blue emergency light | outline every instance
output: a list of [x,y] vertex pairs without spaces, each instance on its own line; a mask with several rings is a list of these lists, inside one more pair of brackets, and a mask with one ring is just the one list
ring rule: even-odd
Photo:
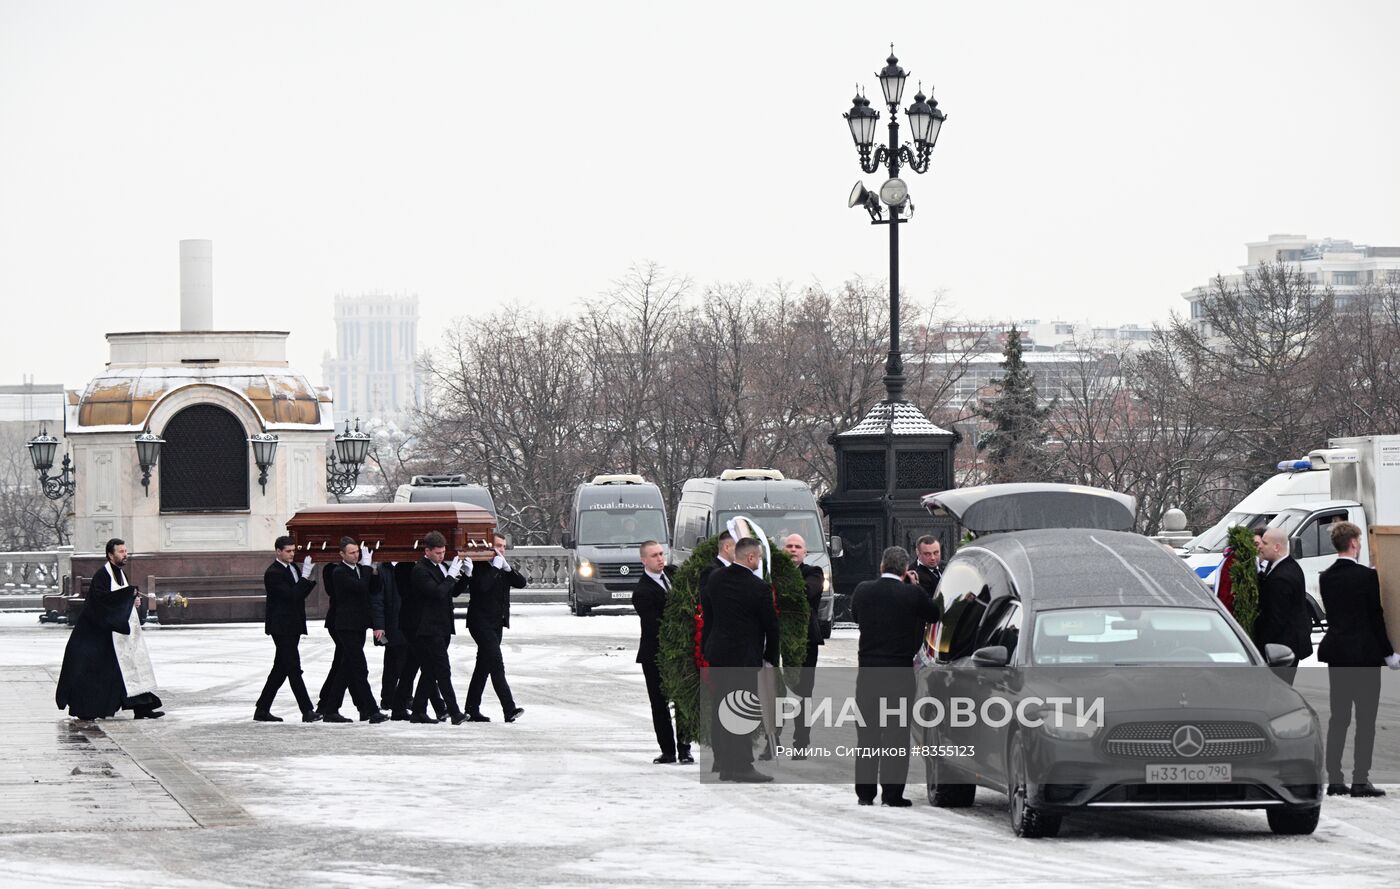
[[1283,461],[1277,464],[1277,469],[1281,472],[1289,472],[1310,471],[1312,467],[1312,462],[1308,459],[1299,459]]

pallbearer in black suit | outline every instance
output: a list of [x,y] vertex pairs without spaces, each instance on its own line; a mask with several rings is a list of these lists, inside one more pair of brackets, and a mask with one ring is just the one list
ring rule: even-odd
[[[1270,643],[1285,645],[1292,650],[1299,661],[1313,654],[1311,639],[1311,612],[1307,603],[1304,572],[1297,561],[1291,556],[1289,539],[1281,528],[1271,527],[1264,530],[1260,537],[1259,552],[1266,565],[1259,578],[1258,613],[1253,630],[1254,641],[1260,650]],[[1274,668],[1274,672],[1292,686],[1298,668],[1296,663],[1290,666]]]
[[[800,705],[794,732],[793,745],[800,751],[810,745],[810,728],[807,724],[806,708],[808,699],[813,691],[819,649],[823,642],[819,613],[825,578],[820,567],[805,564],[804,560],[807,553],[804,537],[795,533],[789,535],[784,541],[784,549],[797,566],[804,580],[806,597],[809,605],[809,618],[806,655],[795,691]],[[793,755],[793,759],[806,759],[806,753],[798,752]]]
[[661,754],[652,761],[658,764],[693,763],[689,739],[683,726],[677,723],[673,732],[669,700],[663,689],[657,659],[659,651],[659,628],[676,567],[666,565],[665,547],[657,541],[650,540],[640,544],[639,553],[645,572],[632,593],[632,601],[640,620],[641,632],[636,662],[642,666],[651,708],[654,729]]
[[909,567],[905,581],[923,588],[930,596],[934,596],[942,576],[941,543],[937,537],[930,535],[923,535],[916,542],[916,559]]
[[884,805],[906,807],[913,804],[903,795],[908,772],[911,737],[908,715],[915,697],[915,677],[912,661],[923,639],[926,623],[938,620],[939,612],[929,592],[903,580],[910,559],[903,547],[889,547],[882,553],[880,579],[859,583],[852,596],[851,615],[860,627],[856,700],[863,724],[857,726],[858,748],[855,771],[855,785],[859,804],[873,805],[878,783]]
[[438,721],[426,715],[428,700],[435,688],[443,698],[454,726],[467,722],[467,717],[460,709],[452,683],[448,647],[451,636],[455,634],[453,599],[467,592],[472,572],[472,563],[459,552],[450,564],[444,564],[447,540],[440,532],[432,531],[424,537],[424,558],[417,562],[412,571],[410,587],[417,611],[417,627],[405,626],[422,672],[412,703],[411,723],[434,723]]
[[776,667],[778,661],[779,631],[772,590],[756,573],[761,563],[761,547],[767,545],[753,538],[744,538],[735,545],[735,562],[713,573],[701,594],[702,616],[702,653],[709,664],[713,690],[711,736],[713,749],[720,780],[755,783],[772,781],[772,777],[754,770],[752,745],[748,736],[731,733],[723,725],[720,714],[726,697],[746,691],[750,700],[756,699],[758,671],[765,662]]
[[505,676],[501,646],[504,628],[509,628],[510,610],[510,589],[525,588],[528,579],[511,567],[505,558],[506,539],[498,533],[493,539],[496,555],[489,564],[475,570],[471,582],[471,594],[466,622],[467,628],[477,647],[476,661],[465,704],[465,711],[471,721],[490,721],[480,711],[481,700],[488,676],[502,708],[505,722],[514,722],[525,710],[517,706]]
[[[1377,571],[1358,563],[1362,530],[1352,522],[1335,522],[1329,532],[1337,557],[1336,562],[1320,574],[1320,590],[1329,626],[1318,648],[1318,659],[1328,664],[1330,715],[1325,750],[1329,795],[1348,794],[1355,797],[1377,797],[1385,794],[1369,782],[1380,694],[1382,665],[1400,670],[1400,661],[1385,628]],[[1356,718],[1353,782],[1349,789],[1344,781],[1342,757],[1353,708]]]
[[[419,613],[411,587],[412,572],[416,562],[394,563],[392,570],[385,571],[381,568],[381,586],[384,596],[385,622],[385,642],[380,707],[391,712],[391,720],[407,721],[412,717],[409,711],[414,691],[414,681],[419,672],[419,664],[412,645],[410,632],[418,627]],[[429,695],[429,700],[440,723],[448,718],[444,702],[434,686]]]
[[266,594],[265,615],[265,633],[273,638],[275,649],[274,664],[255,706],[254,721],[282,722],[269,710],[284,681],[289,683],[305,722],[315,722],[321,719],[314,709],[303,679],[298,649],[301,636],[306,635],[305,601],[316,585],[310,578],[312,570],[311,557],[307,555],[299,569],[293,564],[295,548],[292,537],[282,536],[275,540],[275,560],[264,572],[264,585]]
[[372,552],[367,548],[362,549],[354,539],[347,537],[340,541],[341,562],[327,567],[322,574],[335,614],[331,632],[335,645],[335,655],[331,670],[333,681],[329,689],[323,690],[322,717],[327,722],[351,722],[337,712],[347,689],[359,712],[361,721],[380,724],[388,719],[378,708],[368,681],[368,669],[364,651],[365,631],[371,628],[377,641],[384,637],[384,619],[380,580],[372,562]]

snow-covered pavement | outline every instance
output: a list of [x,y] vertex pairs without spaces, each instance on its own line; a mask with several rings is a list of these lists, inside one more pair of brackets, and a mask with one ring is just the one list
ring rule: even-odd
[[[169,717],[152,723],[113,722],[111,740],[162,752],[247,815],[206,827],[154,820],[143,829],[28,832],[12,823],[0,829],[0,885],[151,887],[561,885],[1025,885],[1354,886],[1395,884],[1400,853],[1400,789],[1381,801],[1329,799],[1315,836],[1274,837],[1259,811],[1108,814],[1069,818],[1058,840],[1016,840],[1009,832],[1005,797],[982,790],[972,810],[935,810],[924,804],[921,786],[910,786],[914,809],[859,808],[849,786],[799,785],[740,786],[699,782],[697,766],[657,766],[642,672],[634,662],[638,619],[627,611],[575,619],[560,605],[518,606],[505,642],[507,673],[525,716],[505,725],[488,686],[489,725],[301,725],[286,687],[274,708],[288,723],[252,723],[253,701],[272,661],[272,643],[253,625],[152,628],[147,636]],[[19,668],[58,670],[67,630],[38,624],[32,614],[0,614],[0,667],[17,676]],[[90,803],[70,793],[28,791],[25,803],[52,823]],[[303,663],[313,695],[331,661],[331,643],[321,630],[302,644]],[[854,664],[854,632],[840,629],[821,654],[826,664]],[[454,678],[462,694],[475,652],[469,638],[459,634],[452,647]],[[13,792],[22,757],[5,756],[0,784]],[[55,710],[25,722],[51,721],[48,733],[69,731],[66,718]],[[369,649],[372,683],[378,679],[378,649]],[[24,734],[12,726],[4,746],[23,743]]]

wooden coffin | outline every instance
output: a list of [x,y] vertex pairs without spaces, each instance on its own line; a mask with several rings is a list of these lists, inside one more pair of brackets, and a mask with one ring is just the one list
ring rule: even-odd
[[339,541],[348,536],[371,548],[375,562],[415,561],[423,557],[423,538],[431,531],[438,531],[446,537],[448,559],[461,550],[474,561],[488,561],[495,555],[492,537],[496,525],[490,512],[475,505],[450,502],[427,502],[423,503],[372,503],[338,504],[306,508],[296,513],[285,526],[297,545],[297,560],[308,552],[315,563],[339,560]]

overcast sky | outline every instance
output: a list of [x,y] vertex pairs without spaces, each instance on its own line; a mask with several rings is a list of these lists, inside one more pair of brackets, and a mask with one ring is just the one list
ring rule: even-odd
[[321,354],[332,345],[332,296],[371,290],[419,293],[425,318],[419,342],[431,346],[436,322],[510,303],[555,312],[605,291],[632,263],[651,259],[696,281],[825,282],[887,274],[886,232],[844,203],[860,171],[842,115],[859,81],[872,92],[891,39],[903,66],[935,93],[948,118],[928,174],[906,176],[918,213],[903,233],[903,287],[916,299],[944,290],[953,312],[976,317],[1090,318],[1102,322],[1152,322],[1183,306],[1181,292],[1243,262],[1245,242],[1283,231],[1400,245],[1400,165],[1396,161],[1400,4],[1392,3],[690,3],[445,3],[65,2],[0,0],[0,287],[9,334],[0,356],[0,384],[26,376],[79,389],[107,358],[104,331],[178,328],[178,239],[213,239],[217,327],[290,329],[292,362],[319,382]]

